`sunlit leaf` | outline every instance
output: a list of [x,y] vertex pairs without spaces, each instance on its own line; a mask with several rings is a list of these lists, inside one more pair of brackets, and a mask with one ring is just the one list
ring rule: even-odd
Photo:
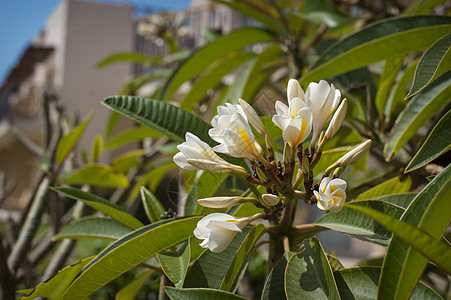
[[84,132],[86,127],[88,124],[93,114],[91,111],[82,123],[73,129],[60,140],[57,147],[56,154],[56,163],[61,164],[67,156],[73,149],[76,145]]
[[[400,220],[404,222],[403,224],[410,224],[417,227],[427,233],[429,237],[439,240],[443,232],[448,225],[451,218],[450,196],[451,166],[449,166],[432,180],[412,201],[403,215]],[[382,273],[380,281],[379,297],[386,299],[395,299],[397,295],[407,297],[410,293],[418,280],[427,264],[428,260],[410,247],[405,243],[407,236],[394,236],[390,243],[384,260]]]
[[385,105],[391,88],[394,82],[394,80],[398,72],[401,67],[403,62],[403,58],[396,58],[392,59],[386,60],[383,72],[380,79],[375,101],[376,108],[379,116],[383,116]]
[[[318,225],[352,236],[352,237],[382,245],[387,245],[392,234],[372,219],[365,215],[357,211],[350,209],[345,206],[339,213],[328,213],[318,219],[314,224]],[[360,201],[352,202],[355,206],[368,207],[390,216],[397,218],[400,217],[404,210],[399,207],[386,202],[369,200],[370,201]]]
[[108,165],[94,164],[90,164],[84,166],[79,169],[75,170],[70,176],[64,179],[64,183],[69,184],[88,184],[97,186],[112,187],[128,187],[128,183],[127,179],[123,174],[118,172],[114,169]]
[[115,298],[115,300],[124,300],[135,299],[136,296],[141,289],[146,280],[153,274],[154,270],[147,270],[136,276],[133,280],[116,293]]
[[75,188],[69,187],[51,187],[51,189],[57,192],[61,193],[70,198],[81,201],[92,208],[101,212],[109,216],[119,222],[132,229],[136,229],[143,226],[141,222],[131,215],[122,210],[121,208],[105,199],[93,194]]
[[95,163],[97,163],[102,153],[104,144],[103,143],[103,138],[102,140],[101,136],[97,135],[93,143],[91,153],[91,161]]
[[292,255],[287,264],[285,274],[285,288],[287,299],[340,299],[338,291],[329,262],[318,239],[315,236],[314,238],[304,241],[299,250]]
[[414,96],[437,78],[451,70],[451,34],[448,34],[435,43],[424,53],[417,66],[415,73],[414,81],[410,91],[406,98]]
[[161,215],[163,215],[165,211],[164,207],[161,203],[148,189],[143,186],[140,189],[142,201],[145,212],[150,222],[156,222],[161,220]]
[[106,144],[107,148],[113,149],[128,143],[133,142],[141,141],[147,138],[156,138],[164,135],[152,129],[145,126],[141,126],[126,130],[109,139]]
[[449,73],[444,75],[415,96],[407,105],[401,114],[397,118],[389,139],[384,148],[384,153],[388,161],[392,159],[394,156],[417,131],[422,126],[429,120],[441,109],[449,102],[449,95],[451,92],[451,73]]
[[451,111],[448,111],[439,121],[435,126],[432,131],[422,145],[415,155],[409,163],[405,170],[405,173],[410,172],[419,168],[432,161],[447,151],[451,150]]
[[83,299],[117,277],[160,252],[181,242],[191,236],[196,225],[201,217],[191,217],[189,218],[173,219],[165,220],[146,226],[134,231],[113,243],[96,256],[84,269],[82,273],[78,276],[65,292],[62,299]]
[[84,238],[106,239],[115,240],[131,232],[129,228],[114,220],[109,218],[93,216],[89,216],[74,221],[62,229],[59,233],[54,236],[53,240],[61,240],[65,238],[75,239]]
[[139,158],[145,154],[146,154],[146,150],[133,150],[122,154],[118,157],[114,158],[114,159],[111,164],[114,169],[120,172],[126,173],[127,172],[131,169],[140,166],[141,162],[140,162]]
[[135,52],[116,52],[114,53],[109,55],[101,60],[97,65],[98,68],[102,68],[110,65],[116,63],[134,63],[149,64],[154,62],[162,58],[152,58],[147,55],[141,53]]
[[412,180],[410,176],[406,176],[402,177],[395,177],[391,179],[379,184],[375,187],[371,188],[360,194],[353,200],[366,200],[373,199],[377,197],[385,195],[392,194],[404,193],[409,191],[412,184]]
[[75,264],[66,267],[58,271],[58,273],[53,276],[49,279],[43,282],[38,285],[29,293],[25,296],[20,299],[24,300],[34,299],[38,297],[46,297],[52,299],[60,299],[61,296],[70,284],[83,268],[87,264],[94,258],[92,257],[88,257]]
[[303,85],[307,85],[309,82],[327,78],[353,70],[381,60],[390,59],[405,54],[421,50],[427,48],[436,40],[449,32],[451,28],[450,21],[451,17],[433,15],[435,16],[424,16],[402,17],[386,19],[373,23],[362,29],[345,37],[334,44],[324,52],[311,68],[311,70],[301,78]]

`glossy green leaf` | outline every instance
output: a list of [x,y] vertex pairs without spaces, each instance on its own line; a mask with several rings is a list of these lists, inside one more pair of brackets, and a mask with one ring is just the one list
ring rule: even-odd
[[401,193],[397,194],[391,194],[375,197],[371,200],[375,200],[387,202],[401,207],[405,209],[408,207],[417,194],[418,193]]
[[186,241],[175,251],[166,251],[158,253],[157,256],[160,262],[162,270],[175,286],[177,288],[182,288],[190,260],[190,246],[188,241]]
[[59,299],[66,289],[83,268],[86,265],[94,258],[92,257],[88,257],[75,264],[66,267],[58,271],[59,272],[52,277],[36,286],[32,291],[20,299],[25,300],[34,299],[38,297],[46,297],[53,300]]
[[136,229],[142,227],[143,225],[140,221],[131,215],[122,210],[119,206],[115,205],[107,200],[96,195],[75,188],[69,187],[51,187],[50,189],[63,194],[68,197],[77,200],[81,201],[92,208],[101,212],[119,222],[132,229]]
[[223,0],[213,0],[228,6],[237,11],[251,18],[260,22],[268,28],[277,33],[283,36],[286,31],[281,22],[282,22],[281,18],[278,11],[273,5],[269,4],[264,1],[256,0],[228,1]]
[[419,92],[436,79],[450,70],[451,70],[451,34],[448,34],[436,42],[424,53],[417,66],[415,73],[414,82],[406,98],[413,96]]
[[283,256],[279,259],[270,272],[267,277],[263,290],[261,300],[268,300],[277,299],[282,300],[286,299],[285,291],[284,287],[285,281],[285,271],[288,261],[293,254],[292,252],[285,252]]
[[115,300],[124,300],[135,299],[136,296],[141,289],[144,284],[147,280],[155,271],[153,270],[147,270],[138,275],[129,283],[116,293],[115,298]]
[[90,164],[84,166],[79,169],[75,170],[69,177],[64,179],[64,183],[69,184],[86,184],[98,186],[111,187],[128,187],[128,183],[127,179],[123,174],[118,172],[114,169],[108,165],[94,164]]
[[439,121],[435,126],[432,131],[422,145],[415,155],[409,163],[405,170],[405,173],[415,170],[425,165],[433,160],[451,149],[451,111],[448,111]]
[[376,95],[375,103],[377,111],[379,116],[383,116],[386,103],[390,90],[394,82],[396,76],[403,63],[403,58],[395,58],[393,59],[386,60],[383,72],[380,79],[379,84]]
[[100,157],[104,147],[103,140],[101,136],[97,135],[93,143],[91,153],[91,161],[95,163],[97,163]]
[[353,200],[366,200],[373,199],[377,197],[385,195],[392,194],[404,193],[409,191],[412,184],[412,180],[410,176],[405,176],[403,177],[395,177],[367,190],[359,195]]
[[207,96],[208,91],[216,86],[221,82],[222,78],[235,69],[244,62],[255,56],[256,55],[252,53],[245,52],[241,53],[237,53],[221,60],[217,62],[200,76],[199,79],[194,82],[192,87],[190,91],[182,102],[181,108],[188,110],[192,110],[193,106],[199,102],[205,97]]
[[[450,191],[451,171],[451,166],[449,166],[437,176],[416,196],[403,215],[400,220],[424,230],[429,236],[438,240],[447,226],[451,218],[450,197],[443,194],[448,190],[448,196]],[[399,238],[395,236],[390,242],[384,262],[380,283],[379,296],[385,299],[394,299],[399,295],[408,295],[415,285],[419,278],[427,263],[427,259],[415,251]]]
[[152,129],[145,126],[141,126],[127,130],[126,130],[111,138],[106,142],[106,147],[112,149],[116,148],[128,143],[133,142],[141,141],[147,138],[155,138],[163,136],[162,134]]
[[138,229],[118,240],[106,248],[100,253],[85,267],[83,271],[64,293],[62,300],[71,299],[82,299],[88,296],[112,280],[160,252],[181,242],[192,236],[195,227],[201,217],[189,217],[191,218],[172,219],[160,221]]
[[97,65],[98,68],[102,68],[116,63],[132,63],[149,64],[153,62],[159,58],[152,58],[147,55],[141,53],[135,52],[116,52],[114,53],[109,55],[101,60]]
[[138,159],[142,156],[146,154],[146,150],[133,150],[122,154],[118,157],[114,158],[114,159],[111,164],[114,169],[120,172],[125,173],[132,169],[133,168],[138,167],[141,165],[141,161]]
[[237,30],[217,39],[213,42],[208,44],[197,51],[183,63],[176,70],[163,87],[160,99],[163,100],[168,100],[178,89],[183,83],[191,79],[207,68],[211,62],[220,59],[231,52],[252,44],[267,42],[273,40],[273,38],[269,33],[262,29],[258,28],[245,28]]
[[253,229],[246,237],[242,243],[237,251],[235,256],[223,280],[219,289],[226,291],[234,291],[236,288],[240,279],[240,275],[253,250],[253,247],[260,238],[266,231],[265,225],[261,224],[257,224]]
[[245,298],[235,294],[219,290],[203,288],[189,288],[179,289],[172,287],[164,287],[165,291],[171,300],[212,300],[210,299],[219,300],[245,300]]
[[304,241],[299,250],[292,255],[287,264],[285,274],[285,288],[287,299],[336,299],[340,299],[339,293],[333,275],[329,262],[319,241],[316,237]]
[[140,190],[141,196],[142,201],[145,212],[148,218],[151,223],[156,222],[161,220],[161,214],[162,216],[165,212],[164,206],[161,203],[146,187],[142,186]]
[[[407,243],[424,256],[436,264],[446,272],[451,273],[451,254],[450,247],[440,241],[433,238],[428,233],[406,222],[399,220],[388,215],[373,209],[349,203],[345,205],[349,208],[359,211],[372,218],[391,231],[402,240]],[[447,189],[443,193],[447,198],[451,197],[451,185],[449,185]],[[402,285],[406,284],[403,280]],[[416,273],[415,276],[419,276]]]
[[173,105],[160,101],[131,96],[112,96],[105,99],[102,103],[108,107],[140,123],[161,133],[178,142],[183,142],[185,139],[185,133],[190,132],[194,134],[204,141],[211,144],[213,143],[207,132],[211,126],[207,123],[194,115]]
[[248,226],[243,229],[242,233],[238,233],[234,239],[225,250],[219,253],[215,253],[208,250],[202,253],[202,254],[189,270],[185,282],[185,287],[189,288],[194,287],[201,287],[218,289],[225,286],[230,287],[230,283],[234,287],[236,278],[233,278],[244,265],[244,261],[252,249],[253,243],[255,243],[264,231],[262,229],[263,224],[255,227]]
[[[345,234],[361,240],[371,242],[382,245],[387,245],[392,234],[372,219],[365,215],[357,211],[350,209],[345,206],[339,213],[328,213],[319,218],[314,224],[322,226]],[[368,200],[370,201],[363,201],[349,202],[359,207],[372,208],[372,209],[393,217],[398,218],[400,217],[404,210],[401,208],[392,204],[380,201]]]
[[310,71],[301,78],[302,85],[307,85],[309,82],[327,78],[360,68],[369,64],[382,60],[390,59],[405,54],[422,50],[428,47],[436,40],[446,34],[451,30],[450,16],[428,16],[400,17],[376,22],[338,41],[325,51],[312,67]]
[[93,216],[89,216],[74,221],[62,229],[59,233],[54,236],[53,240],[61,240],[65,238],[75,239],[84,238],[106,239],[115,240],[131,232],[129,228],[114,220],[109,218]]
[[422,126],[429,120],[443,107],[449,102],[449,96],[451,92],[451,73],[449,73],[444,75],[415,96],[407,105],[401,114],[397,118],[389,139],[384,148],[384,154],[387,160],[391,160],[394,156],[417,131]]
[[74,148],[78,142],[85,130],[85,129],[89,122],[93,114],[91,111],[82,123],[73,129],[62,138],[59,142],[56,151],[56,161],[59,165],[64,161],[67,156]]
[[[342,300],[366,300],[377,299],[377,291],[379,278],[381,271],[381,267],[355,267],[340,270],[334,272],[334,275],[340,294]],[[442,299],[435,291],[420,282],[414,291],[410,299],[413,300],[421,300],[425,299],[438,300]]]

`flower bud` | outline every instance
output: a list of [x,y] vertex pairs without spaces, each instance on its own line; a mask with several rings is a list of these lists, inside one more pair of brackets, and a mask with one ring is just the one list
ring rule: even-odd
[[289,101],[294,98],[296,97],[301,98],[304,102],[304,92],[301,87],[298,81],[294,79],[290,79],[288,82],[287,89],[287,100]]
[[258,167],[257,166],[256,170],[255,170],[260,180],[265,183],[269,182],[269,180],[267,176],[263,170],[262,170]]
[[344,99],[341,104],[338,108],[330,122],[329,126],[326,131],[324,139],[324,143],[328,141],[334,136],[341,126],[346,116],[347,110],[347,99]]
[[293,154],[292,156],[292,154],[294,150],[290,147],[289,143],[285,143],[285,145],[283,153],[283,157],[284,165],[287,166],[291,162]]
[[223,164],[212,161],[201,159],[187,159],[187,162],[197,168],[200,169],[215,173],[221,173],[241,175],[246,177],[248,176],[248,172],[242,167],[236,165],[230,164]]
[[308,157],[304,155],[302,158],[301,167],[302,165],[302,172],[305,174],[309,174],[310,170],[310,163]]
[[280,201],[280,199],[277,195],[269,194],[263,194],[261,197],[261,201],[265,206],[269,207],[277,205]]
[[338,165],[336,166],[346,166],[358,160],[366,154],[369,150],[371,146],[372,142],[372,140],[366,140],[357,146],[347,153],[336,162]]
[[198,199],[197,203],[205,207],[214,208],[225,208],[234,206],[241,203],[248,202],[252,202],[256,204],[257,200],[254,198],[248,197],[244,197],[235,196],[231,197],[214,197]]
[[253,125],[256,130],[262,137],[266,136],[266,130],[264,126],[256,112],[249,103],[244,100],[240,98],[239,102],[250,124]]

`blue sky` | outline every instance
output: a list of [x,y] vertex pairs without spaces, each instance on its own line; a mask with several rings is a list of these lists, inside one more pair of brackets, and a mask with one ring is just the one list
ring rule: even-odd
[[[22,53],[32,40],[39,32],[45,24],[47,19],[63,0],[0,0],[0,39],[2,42],[0,46],[0,84],[1,84]],[[99,2],[122,3],[127,2],[141,7],[152,6],[159,10],[170,10],[187,8],[190,4],[192,0],[172,0],[168,1],[154,0],[133,0],[129,1],[119,0],[93,0],[93,2]]]

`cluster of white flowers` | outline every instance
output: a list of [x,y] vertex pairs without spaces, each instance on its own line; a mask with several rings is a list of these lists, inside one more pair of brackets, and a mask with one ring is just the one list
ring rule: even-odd
[[[287,203],[295,198],[300,198],[310,204],[317,203],[318,208],[336,213],[341,209],[346,199],[346,181],[337,178],[343,168],[365,154],[371,145],[370,139],[363,143],[338,160],[326,170],[317,190],[312,187],[313,178],[311,171],[319,159],[324,145],[338,131],[345,117],[347,109],[347,100],[343,99],[339,108],[341,92],[332,85],[323,80],[318,83],[314,82],[310,83],[305,93],[297,80],[289,79],[287,90],[288,106],[279,101],[275,103],[276,114],[271,119],[281,130],[285,145],[283,167],[275,161],[271,141],[256,112],[244,100],[240,99],[240,104],[227,104],[216,109],[218,113],[211,121],[212,127],[209,131],[210,137],[219,144],[212,148],[192,133],[186,132],[186,141],[177,147],[181,151],[174,156],[174,162],[183,169],[192,170],[206,170],[212,172],[234,174],[245,178],[249,183],[263,185],[269,193],[260,195],[256,189],[252,189],[257,198],[247,197],[218,197],[199,199],[198,203],[206,207],[217,208],[230,207],[247,201],[265,209],[265,213],[245,218],[237,219],[227,214],[217,213],[208,215],[199,222],[194,232],[196,237],[204,240],[200,245],[215,252],[223,251],[238,232],[255,219],[272,216],[284,208]],[[215,153],[221,153],[234,157],[247,159],[253,171],[230,163],[220,157]],[[266,154],[254,135],[251,124],[266,143]],[[299,159],[298,174],[293,181],[296,152]],[[303,175],[306,192],[297,191],[298,185]],[[311,135],[310,146],[303,151],[302,143]],[[324,125],[331,120],[326,132],[322,133]],[[340,170],[330,178],[329,173],[334,169]]]

